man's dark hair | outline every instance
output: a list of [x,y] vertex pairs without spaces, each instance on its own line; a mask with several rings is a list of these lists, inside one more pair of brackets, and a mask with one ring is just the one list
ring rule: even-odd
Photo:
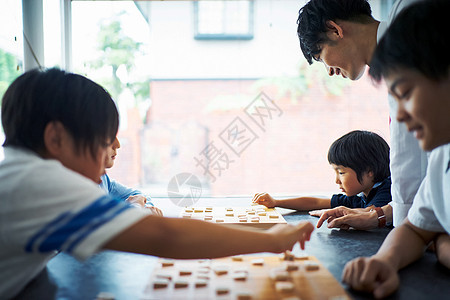
[[346,134],[334,142],[330,147],[328,153],[328,160],[330,164],[340,165],[354,170],[357,176],[358,181],[361,183],[362,179],[362,175],[366,172],[372,171],[374,176],[374,182],[380,182],[390,176],[389,159],[389,147],[385,140],[377,134],[372,132],[356,130]]
[[330,42],[326,34],[329,28],[326,21],[330,21],[342,20],[356,22],[364,24],[373,19],[371,13],[371,8],[367,0],[311,0],[306,5],[301,8],[299,12],[297,33],[300,41],[300,45],[302,52],[309,64],[311,64],[316,55],[320,54],[319,44]]
[[16,79],[9,87],[5,93],[2,102],[1,114],[4,131],[6,137],[3,146],[15,146],[27,148],[37,153],[45,150],[43,133],[48,123],[58,120],[72,136],[75,143],[76,151],[89,149],[94,158],[99,148],[113,141],[117,133],[118,125],[118,113],[115,105],[108,92],[99,85],[83,76],[70,73],[57,69],[40,70],[35,69],[25,73]]
[[395,19],[381,39],[375,51],[371,61],[369,74],[376,81],[380,82],[382,77],[386,77],[391,71],[401,68],[412,69],[433,80],[438,81],[448,76],[450,63],[450,46],[447,17],[450,10],[450,1],[446,0],[429,0],[418,2],[404,9]]

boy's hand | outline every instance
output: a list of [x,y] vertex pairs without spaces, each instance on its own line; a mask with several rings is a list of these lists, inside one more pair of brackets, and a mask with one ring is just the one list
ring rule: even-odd
[[145,207],[150,210],[153,215],[159,216],[163,216],[163,215],[162,211],[158,208],[154,206],[147,206],[149,207]]
[[354,289],[359,291],[372,292],[375,298],[382,298],[387,296],[394,292],[399,287],[399,278],[396,270],[390,266],[390,264],[380,259],[373,257],[359,257],[347,263],[344,269],[342,277],[342,281],[350,286]]
[[272,227],[268,232],[268,233],[272,235],[279,246],[278,252],[280,253],[290,249],[291,251],[297,240],[300,244],[302,250],[305,246],[305,241],[309,241],[311,234],[314,230],[314,226],[309,222],[302,222],[296,225],[291,225],[279,224]]
[[128,197],[126,201],[132,205],[138,206],[144,208],[146,203],[147,199],[145,196],[141,195],[135,195]]
[[253,203],[257,203],[258,204],[263,205],[269,208],[272,208],[276,206],[276,200],[271,197],[268,193],[258,193],[260,194],[255,194],[255,195],[252,200]]

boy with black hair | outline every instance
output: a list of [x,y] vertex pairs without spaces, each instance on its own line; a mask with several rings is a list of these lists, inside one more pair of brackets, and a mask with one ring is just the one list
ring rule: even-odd
[[298,240],[303,248],[313,229],[312,224],[306,222],[293,226],[277,226],[268,231],[258,232],[234,229],[197,220],[175,219],[150,215],[104,193],[98,186],[104,168],[106,149],[116,137],[118,126],[118,112],[109,94],[99,85],[84,77],[55,69],[42,71],[34,70],[27,72],[16,79],[7,90],[2,101],[2,123],[5,134],[5,158],[0,165],[0,299],[8,299],[14,297],[44,268],[49,260],[62,250],[83,260],[101,250],[106,249],[154,255],[172,258],[209,258],[256,252],[281,252],[291,249]]
[[[101,180],[100,187],[107,192],[113,197],[122,201],[126,201],[132,205],[141,208],[145,208],[153,214],[161,216],[163,215],[161,210],[152,204],[151,200],[151,196],[145,195],[140,191],[127,187],[112,179],[105,173],[101,176]],[[107,149],[107,152],[105,160],[105,168],[108,169],[113,167],[117,155],[117,151],[120,147],[120,143],[117,136],[112,143]]]
[[428,0],[413,5],[403,11],[396,19],[378,45],[371,63],[370,75],[377,81],[384,79],[390,92],[395,98],[398,104],[397,119],[405,124],[409,131],[413,132],[423,149],[431,152],[426,176],[416,196],[405,222],[391,231],[377,253],[370,257],[357,258],[348,263],[343,272],[343,281],[355,289],[371,292],[377,298],[385,297],[395,291],[399,285],[398,270],[410,264],[422,256],[424,250],[430,242],[434,241],[438,260],[446,267],[450,268],[450,106],[450,43],[448,42],[447,15],[450,10],[450,0]]
[[348,133],[337,140],[331,145],[328,154],[328,160],[332,167],[336,173],[336,182],[344,194],[335,194],[330,198],[306,197],[302,197],[278,200],[274,199],[267,193],[256,194],[252,201],[269,207],[280,207],[301,210],[308,210],[332,208],[340,206],[344,206],[352,208],[364,208],[373,206],[377,208],[381,207],[391,201],[390,185],[391,186],[389,166],[389,147],[385,140],[373,132],[356,130]]
[[[392,8],[388,22],[379,22],[372,17],[369,3],[365,0],[310,0],[299,12],[297,32],[303,54],[310,64],[315,60],[322,62],[325,66],[329,75],[341,75],[352,80],[357,80],[364,74],[365,66],[369,65],[377,43],[394,17],[404,8],[420,0],[397,0]],[[413,135],[408,133],[404,125],[399,123],[395,118],[396,106],[395,100],[389,95],[390,135],[390,165],[392,181],[392,202],[381,209],[386,213],[386,219],[392,211],[394,227],[399,225],[406,216],[421,182],[425,175],[427,163],[427,155],[420,148]],[[379,216],[367,210],[352,210],[344,208],[335,208],[324,213],[317,224],[319,226],[327,219],[334,221],[328,227],[346,227],[350,226],[365,229],[370,228]]]

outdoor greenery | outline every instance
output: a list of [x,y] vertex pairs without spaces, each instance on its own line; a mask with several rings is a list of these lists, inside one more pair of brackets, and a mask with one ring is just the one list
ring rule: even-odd
[[133,77],[133,80],[128,80],[132,73],[135,67],[135,56],[141,52],[142,43],[136,41],[124,34],[120,21],[120,16],[123,12],[111,19],[103,20],[100,24],[100,28],[97,39],[98,43],[97,48],[100,54],[96,59],[87,63],[90,68],[97,70],[105,68],[109,70],[109,75],[94,79],[107,89],[115,100],[119,100],[121,94],[125,89],[129,89],[135,98],[136,104],[141,100],[149,99],[149,85],[147,80],[137,81]]
[[297,103],[307,92],[313,88],[323,89],[328,96],[341,96],[343,93],[345,88],[350,84],[350,80],[344,78],[340,76],[336,76],[330,77],[321,63],[314,63],[310,66],[304,61],[300,64],[298,76],[290,77],[282,77],[266,78],[258,80],[255,84],[254,88],[260,90],[267,86],[275,86],[278,92],[275,96],[277,99],[289,96],[293,103]]
[[[20,68],[21,62],[13,55],[1,49],[0,50],[0,104],[4,94],[11,82],[21,74]],[[17,69],[19,65],[19,70]]]

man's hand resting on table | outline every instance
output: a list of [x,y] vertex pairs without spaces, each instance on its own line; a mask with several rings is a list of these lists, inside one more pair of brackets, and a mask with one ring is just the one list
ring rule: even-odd
[[378,227],[378,217],[376,212],[368,209],[353,209],[342,206],[331,209],[312,211],[311,210],[310,215],[315,216],[320,216],[320,217],[316,226],[319,229],[326,220],[328,223],[327,228],[338,228],[347,230],[351,227],[360,230],[365,230],[374,229]]

